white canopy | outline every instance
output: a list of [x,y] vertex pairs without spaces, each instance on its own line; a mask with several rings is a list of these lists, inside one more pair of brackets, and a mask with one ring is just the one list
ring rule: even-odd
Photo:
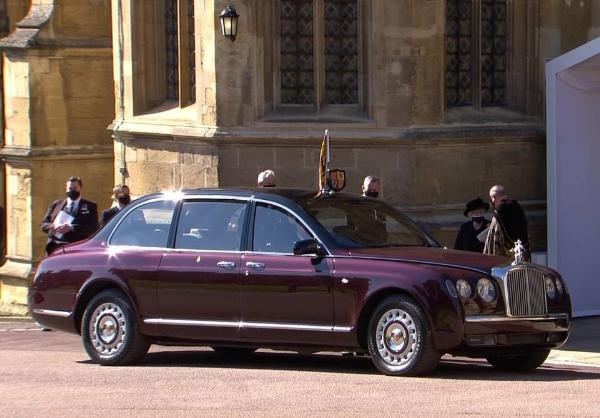
[[574,316],[600,315],[600,99],[600,37],[551,61],[546,64],[548,211],[548,264],[559,271],[565,280],[571,294]]

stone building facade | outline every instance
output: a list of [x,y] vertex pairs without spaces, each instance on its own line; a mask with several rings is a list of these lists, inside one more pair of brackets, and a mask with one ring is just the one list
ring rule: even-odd
[[[278,186],[316,188],[319,145],[325,128],[330,131],[333,165],[347,170],[348,191],[358,192],[363,176],[374,173],[383,179],[382,197],[424,223],[447,245],[452,245],[465,202],[477,196],[486,197],[490,185],[501,181],[524,206],[530,218],[534,247],[544,249],[546,182],[544,117],[544,62],[600,34],[600,0],[239,0],[232,2],[240,16],[237,38],[233,42],[221,36],[219,14],[228,2],[219,0],[34,0],[31,11],[2,44],[4,50],[6,135],[3,149],[9,226],[8,261],[0,272],[3,289],[21,284],[42,252],[43,237],[37,226],[49,201],[61,195],[64,178],[71,173],[84,176],[86,196],[105,206],[112,182],[127,182],[135,195],[172,188],[248,186],[255,184],[258,172],[268,168],[276,170]],[[22,300],[24,292],[9,292]]]
[[348,190],[358,192],[364,175],[375,174],[383,178],[382,197],[427,224],[446,245],[452,245],[465,202],[479,195],[485,198],[491,184],[503,182],[513,197],[521,200],[530,216],[536,249],[545,248],[545,205],[544,62],[598,35],[600,27],[600,1],[524,0],[237,0],[234,5],[240,16],[238,38],[233,42],[220,35],[219,15],[226,1],[160,0],[113,0],[113,35],[117,108],[114,124],[116,172],[124,172],[133,190],[140,194],[164,188],[253,185],[260,170],[274,168],[280,186],[316,188],[318,150],[324,128],[330,130],[333,164],[347,170]]
[[112,140],[106,128],[114,116],[114,107],[110,2],[106,0],[31,0],[30,5],[23,1],[5,1],[6,12],[14,29],[0,43],[3,53],[3,75],[4,133],[2,151],[7,225],[6,260],[0,271],[0,300],[5,304],[15,301],[25,303],[28,279],[37,262],[42,258],[46,239],[39,226],[50,202],[64,195],[66,178],[71,175],[78,175],[84,178],[84,196],[109,206],[109,196],[113,181],[113,151]]

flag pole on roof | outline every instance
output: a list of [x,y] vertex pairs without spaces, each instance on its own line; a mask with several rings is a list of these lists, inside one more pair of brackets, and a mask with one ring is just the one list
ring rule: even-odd
[[326,195],[332,195],[342,190],[345,186],[346,182],[344,170],[337,168],[331,169],[330,166],[331,159],[330,152],[330,144],[329,131],[325,129],[322,141],[319,159],[319,192],[317,196]]
[[319,165],[319,194],[321,194],[329,191],[327,179],[327,172],[329,168],[330,160],[329,138],[329,134],[328,130],[325,130],[324,133],[321,146]]

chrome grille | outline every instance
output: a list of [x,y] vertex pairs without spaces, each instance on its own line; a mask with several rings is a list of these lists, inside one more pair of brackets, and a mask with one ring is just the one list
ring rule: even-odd
[[547,314],[547,305],[545,287],[545,279],[543,273],[537,270],[527,267],[513,269],[507,273],[506,282],[506,290],[507,294],[506,303],[507,312],[508,316],[516,317],[537,316],[543,316]]

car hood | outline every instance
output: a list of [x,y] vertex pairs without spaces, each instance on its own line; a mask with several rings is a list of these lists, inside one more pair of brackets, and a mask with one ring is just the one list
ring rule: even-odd
[[507,264],[510,260],[505,257],[494,256],[471,252],[437,248],[411,247],[393,247],[389,248],[377,248],[353,249],[348,251],[349,256],[355,258],[381,259],[442,266],[462,269],[473,270],[485,273],[490,274],[493,267]]

